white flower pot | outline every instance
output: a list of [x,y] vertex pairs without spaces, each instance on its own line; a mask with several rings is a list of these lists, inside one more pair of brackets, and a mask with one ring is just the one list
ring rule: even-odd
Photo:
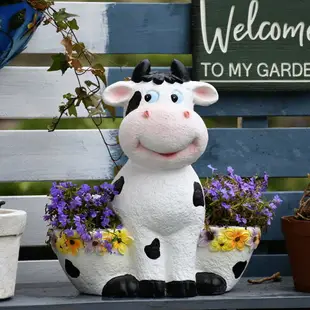
[[214,226],[210,226],[211,233],[207,233],[204,229],[200,236],[198,245],[196,266],[197,272],[204,272],[213,273],[223,278],[226,282],[226,292],[230,291],[239,281],[247,267],[254,250],[256,249],[260,241],[261,231],[259,227],[249,227],[245,228],[232,226],[227,228]]
[[0,209],[0,299],[6,299],[14,296],[18,263],[18,257],[19,253],[20,243],[21,236],[24,231],[26,224],[26,219],[27,217],[26,212],[20,210],[4,209]]
[[[130,246],[126,247],[125,251],[122,255],[118,250],[114,249],[112,254],[108,252],[98,243],[97,238],[89,242],[83,242],[77,233],[74,237],[69,237],[57,230],[50,232],[51,240],[51,246],[58,259],[61,266],[68,278],[78,291],[82,293],[94,295],[102,295],[102,291],[104,286],[111,278],[123,275],[124,272],[131,273],[129,255]],[[107,231],[101,230],[102,234]]]

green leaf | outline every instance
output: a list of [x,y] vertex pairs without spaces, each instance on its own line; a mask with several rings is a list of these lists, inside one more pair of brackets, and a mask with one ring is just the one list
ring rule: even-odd
[[72,50],[76,52],[80,55],[85,49],[85,44],[82,42],[78,42],[80,43],[76,43],[72,46]]
[[82,101],[86,109],[88,110],[88,108],[94,106],[94,104],[91,98],[90,97],[86,97],[82,99]]
[[107,82],[105,74],[105,70],[102,64],[98,63],[91,67],[97,71],[93,71],[93,74],[99,77],[106,86],[107,84]]
[[105,104],[102,99],[101,101],[101,105],[102,103],[103,108],[109,112],[113,120],[114,121],[116,117],[116,111],[115,107],[110,106]]
[[63,75],[69,67],[70,67],[65,54],[61,53],[58,53],[58,54],[51,56],[51,57],[53,61],[52,65],[50,67],[47,71],[56,71],[61,70]]
[[53,13],[53,17],[56,23],[61,22],[68,22],[67,19],[71,17],[75,17],[79,15],[68,13],[65,8],[62,8],[57,11]]
[[77,23],[76,19],[74,19],[67,21],[67,22],[71,30],[79,30],[79,27]]
[[85,83],[88,87],[93,86],[98,87],[98,85],[89,80],[86,80]]
[[77,117],[77,112],[76,107],[73,103],[69,106],[68,111],[68,112],[70,116],[73,115],[76,117]]

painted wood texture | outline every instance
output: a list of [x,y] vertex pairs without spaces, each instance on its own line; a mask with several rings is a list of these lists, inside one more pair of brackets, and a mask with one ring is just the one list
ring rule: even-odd
[[310,295],[293,290],[293,279],[290,277],[283,277],[282,282],[266,283],[259,285],[251,285],[247,282],[247,278],[241,279],[236,288],[227,294],[215,296],[198,296],[194,298],[162,298],[146,299],[136,298],[127,300],[119,299],[112,299],[108,300],[97,296],[78,294],[77,290],[70,283],[42,283],[25,285],[18,285],[16,291],[14,298],[0,302],[0,308],[17,310],[24,309],[31,309],[36,310],[40,309],[59,310],[77,310],[100,309],[107,310],[112,308],[116,310],[151,310],[155,308],[159,310],[168,309],[174,309],[185,310],[190,309],[194,310],[217,309],[255,309],[259,308],[274,309],[274,308],[285,309],[308,308],[310,301]]
[[271,5],[269,0],[254,0],[250,1],[236,0],[194,0],[192,14],[193,63],[195,79],[212,81],[219,89],[240,90],[246,89],[251,90],[310,90],[310,64],[308,54],[310,45],[308,33],[310,29],[308,14],[310,2],[302,0],[274,0]]
[[[36,131],[22,130],[20,131],[0,131],[0,181],[34,181],[67,179],[71,180],[112,179],[114,166],[97,130],[59,130],[51,133],[42,130]],[[209,130],[209,144],[207,150],[193,166],[200,177],[206,177],[211,175],[211,170],[207,167],[210,163],[222,173],[226,173],[226,167],[231,166],[242,176],[263,175],[265,171],[272,177],[305,177],[308,171],[306,170],[310,165],[310,144],[305,142],[310,140],[310,129],[306,128],[274,129],[231,129],[218,128]],[[114,138],[117,134],[117,130],[103,130],[107,142],[111,144],[115,143]],[[118,146],[111,146],[110,150],[114,159],[119,158],[120,152]],[[119,163],[125,163],[125,155]]]
[[[6,201],[5,207],[15,209],[26,211],[28,216],[26,229],[22,237],[21,244],[23,246],[41,246],[45,244],[47,228],[46,224],[43,220],[44,210],[46,204],[50,200],[45,196],[0,196],[0,200]],[[296,208],[302,195],[302,192],[268,192],[265,197],[270,200],[275,194],[279,195],[283,202],[276,212],[276,216],[268,230],[263,236],[263,240],[283,240],[283,236],[281,230],[281,217],[285,215],[293,214],[294,208]]]
[[[69,91],[74,92],[76,85],[76,79],[73,72],[69,70],[63,77],[60,72],[47,72],[47,67],[6,67],[0,70],[0,118],[16,119],[39,118],[51,118],[58,115],[58,107],[62,100],[62,96]],[[196,111],[202,116],[206,117],[219,116],[299,116],[310,115],[310,93],[293,92],[285,93],[262,93],[258,96],[257,94],[243,91],[234,93],[221,91],[219,102],[209,107],[196,107]],[[122,68],[105,68],[109,85],[126,77],[131,76],[133,67],[124,67]],[[87,117],[87,112],[83,106],[78,107],[78,117]],[[160,71],[168,71],[167,67],[154,67],[153,70]],[[93,79],[91,75],[84,74],[81,80]],[[122,117],[122,113],[121,109],[117,109],[117,113],[118,117]]]
[[[74,180],[109,179],[113,178],[113,172],[114,166],[111,160],[98,131],[94,130],[59,130],[54,132],[40,131],[23,130],[19,131],[0,131],[0,145],[2,146],[0,152],[0,181],[26,181],[53,180],[70,179]],[[113,144],[117,143],[115,138],[117,134],[117,130],[102,130],[106,143]],[[109,148],[114,159],[119,157],[119,149],[111,145]]]
[[[138,54],[142,53],[147,54],[186,54],[190,53],[190,4],[164,3],[160,4],[136,3],[108,3],[99,2],[95,3],[89,2],[56,2],[56,8],[66,8],[68,12],[79,15],[77,18],[80,29],[76,32],[80,41],[84,42],[89,50],[94,53],[121,54]],[[41,26],[35,34],[24,53],[45,54],[63,52],[63,48],[60,44],[61,38],[60,34],[56,34],[53,27]]]

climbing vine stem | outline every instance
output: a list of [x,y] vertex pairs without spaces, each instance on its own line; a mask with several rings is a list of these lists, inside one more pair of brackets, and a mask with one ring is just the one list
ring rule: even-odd
[[[63,95],[63,101],[59,106],[59,115],[53,119],[51,124],[48,127],[49,132],[56,130],[63,116],[73,116],[77,117],[77,107],[83,104],[89,115],[99,132],[103,141],[107,148],[110,157],[114,164],[117,172],[119,169],[117,162],[121,157],[117,158],[113,158],[112,154],[109,148],[118,145],[118,143],[112,144],[107,143],[101,130],[102,118],[107,116],[107,111],[115,120],[115,108],[105,105],[99,93],[107,84],[104,66],[100,62],[96,62],[96,55],[92,54],[86,47],[84,43],[78,40],[75,31],[79,30],[79,26],[76,19],[77,15],[67,12],[65,8],[54,9],[54,1],[46,0],[27,0],[30,5],[36,9],[44,13],[43,25],[49,25],[55,28],[56,32],[61,34],[62,38],[61,43],[64,48],[64,52],[56,54],[52,56],[52,64],[47,71],[61,71],[63,76],[68,69],[74,70],[77,81],[77,86],[73,92],[68,92]],[[84,78],[85,74],[91,74],[92,80]]]

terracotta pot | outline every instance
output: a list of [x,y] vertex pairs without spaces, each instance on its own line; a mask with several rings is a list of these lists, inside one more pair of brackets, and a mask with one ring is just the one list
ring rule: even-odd
[[222,294],[231,290],[239,281],[247,267],[253,253],[259,244],[261,237],[261,230],[257,227],[247,227],[246,229],[242,227],[232,226],[226,228],[224,227],[210,226],[211,233],[203,230],[200,236],[197,251],[197,255],[196,268],[197,272],[205,272],[212,273],[224,279],[226,284],[224,288],[219,291],[218,294]]
[[302,292],[310,292],[310,264],[309,266],[310,248],[309,246],[310,242],[310,221],[297,220],[292,216],[286,216],[281,218],[282,224],[282,231],[284,235],[286,241],[286,245],[287,249],[292,270],[292,274],[294,282],[295,289]]
[[26,224],[26,219],[27,217],[26,212],[19,210],[4,209],[0,209],[0,278],[0,299],[6,299],[14,296],[16,279],[18,264],[18,259],[20,244],[20,240],[25,228]]

